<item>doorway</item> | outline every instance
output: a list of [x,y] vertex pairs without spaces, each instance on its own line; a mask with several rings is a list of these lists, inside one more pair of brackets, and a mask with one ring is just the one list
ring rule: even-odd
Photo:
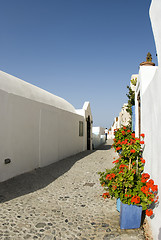
[[91,150],[91,127],[90,116],[88,116],[87,121],[87,150]]

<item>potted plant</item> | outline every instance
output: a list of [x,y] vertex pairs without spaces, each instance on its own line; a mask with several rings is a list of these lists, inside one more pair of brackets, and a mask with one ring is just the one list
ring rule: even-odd
[[[146,210],[146,215],[151,216],[153,212],[150,206],[158,201],[158,197],[157,194],[158,190],[158,186],[154,184],[154,180],[150,179],[150,175],[146,173],[143,173],[145,161],[142,157],[142,147],[144,143],[143,139],[145,134],[141,134],[141,141],[139,138],[135,138],[135,134],[125,127],[122,129],[116,130],[115,133],[114,147],[117,151],[118,144],[122,150],[121,154],[117,160],[113,161],[115,165],[111,170],[107,170],[98,174],[100,174],[100,182],[106,191],[106,194],[103,195],[104,198],[109,197],[113,198],[114,196],[116,199],[120,198],[121,202],[120,225],[120,229],[136,228],[140,227],[141,217],[142,210]],[[120,135],[123,134],[123,137]]]

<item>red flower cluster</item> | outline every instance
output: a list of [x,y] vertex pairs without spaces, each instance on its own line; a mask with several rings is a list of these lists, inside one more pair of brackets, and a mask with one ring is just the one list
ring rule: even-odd
[[130,150],[131,153],[135,153],[135,150],[133,149]]
[[140,141],[140,144],[144,144],[144,141]]
[[151,185],[151,189],[153,192],[157,192],[158,190],[158,185],[153,185],[152,187]]
[[140,134],[140,136],[144,138],[145,136],[145,134]]
[[126,139],[120,143],[123,144],[121,145],[126,144],[128,143],[128,139]]
[[139,204],[140,202],[140,197],[136,195],[137,196],[133,196],[131,200],[132,203]]
[[125,197],[131,197],[131,195],[125,194]]
[[114,185],[112,186],[113,190],[116,190],[118,188],[116,187],[118,186]]
[[118,163],[119,161],[120,160],[116,160],[111,163]]
[[144,165],[145,161],[143,158],[140,158],[141,161]]
[[106,180],[110,180],[115,177],[115,174],[113,173],[109,174],[107,174],[106,179]]
[[134,139],[135,137],[135,133],[132,133],[131,135]]
[[119,169],[124,169],[125,167],[128,168],[128,166],[123,164],[122,163],[119,167]]
[[102,196],[105,200],[105,198],[110,198],[110,194],[107,192],[105,194],[104,192]]
[[122,131],[122,135],[125,135],[125,131]]
[[117,147],[116,149],[117,151],[121,149],[121,147]]
[[143,173],[141,177],[141,182],[145,183],[150,177],[151,176],[147,173]]
[[147,217],[148,216],[152,216],[153,214],[153,210],[151,209],[147,209],[146,212]]
[[149,189],[150,188],[154,185],[154,182],[151,178],[147,183],[146,181],[146,185]]
[[142,188],[141,186],[141,191],[145,194],[147,195],[149,192],[149,188],[147,186],[143,186]]

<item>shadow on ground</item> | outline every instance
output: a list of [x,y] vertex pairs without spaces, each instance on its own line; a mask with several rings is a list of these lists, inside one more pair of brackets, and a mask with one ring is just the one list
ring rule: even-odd
[[95,149],[96,150],[110,150],[111,149],[111,145],[103,144],[102,145]]
[[94,150],[89,150],[82,152],[70,157],[64,159],[52,164],[45,167],[36,169],[30,172],[22,174],[6,181],[1,183],[0,184],[0,203],[5,202],[18,197],[38,190],[45,187],[51,183],[59,177],[71,169],[71,168],[76,162],[85,157],[93,153],[98,150],[109,150],[111,147],[111,145],[103,144],[98,148]]

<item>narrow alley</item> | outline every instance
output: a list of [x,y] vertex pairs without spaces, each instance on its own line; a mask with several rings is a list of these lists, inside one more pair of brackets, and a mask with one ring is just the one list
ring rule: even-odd
[[106,144],[101,146],[98,150],[86,151],[53,164],[44,168],[35,170],[31,172],[14,178],[0,184],[0,240],[7,240],[38,239],[49,240],[95,240],[143,240],[144,235],[142,229],[126,230],[120,230],[119,223],[119,214],[116,209],[116,199],[110,199],[104,200],[102,197],[103,189],[100,185],[98,172],[112,167],[113,157],[116,157],[116,153],[111,148],[112,140],[108,140]]

